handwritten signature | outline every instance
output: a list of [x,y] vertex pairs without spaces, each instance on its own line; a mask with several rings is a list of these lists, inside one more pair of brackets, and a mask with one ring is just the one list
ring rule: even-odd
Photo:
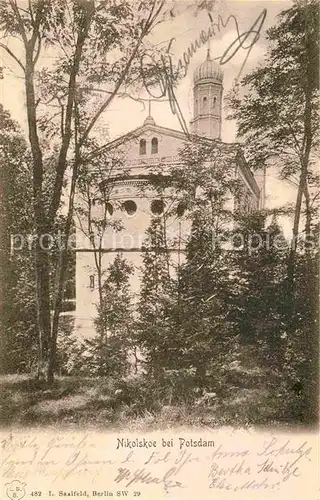
[[163,485],[165,489],[176,487],[184,487],[180,481],[174,480],[171,478],[177,473],[176,468],[172,467],[161,477],[153,476],[150,472],[145,469],[138,469],[133,472],[126,468],[118,468],[118,474],[114,480],[117,484],[123,481],[127,481],[125,485],[127,487],[137,483],[148,484],[156,484]]
[[[240,78],[242,72],[245,64],[252,49],[258,40],[267,14],[267,10],[263,9],[247,32],[240,33],[238,21],[234,15],[229,15],[225,21],[219,14],[217,23],[214,23],[211,14],[208,13],[211,23],[207,30],[202,30],[198,39],[192,43],[179,59],[176,69],[174,69],[174,65],[170,53],[172,46],[176,39],[171,37],[165,53],[160,56],[160,60],[155,60],[154,56],[147,54],[142,56],[140,62],[143,84],[146,90],[151,97],[158,100],[168,97],[172,113],[177,116],[183,131],[189,137],[188,129],[175,94],[174,89],[179,79],[186,76],[191,59],[200,47],[222,30],[233,22],[237,35],[221,56],[214,58],[223,65],[229,62],[237,53],[241,49],[247,50],[247,54],[241,68],[236,80]],[[151,68],[152,79],[148,80],[145,67]]]
[[269,491],[281,489],[283,485],[300,482],[308,471],[314,456],[311,444],[307,441],[288,438],[268,437],[257,443],[252,449],[246,444],[235,448],[230,444],[220,443],[213,452],[203,453],[186,450],[149,450],[146,455],[142,450],[127,450],[125,454],[110,457],[106,441],[98,444],[86,435],[75,437],[69,435],[49,439],[43,444],[35,437],[24,439],[3,440],[1,450],[3,456],[0,461],[1,476],[6,489],[7,496],[18,499],[17,492],[22,495],[24,491],[22,482],[37,475],[58,489],[59,484],[81,478],[93,484],[103,482],[107,476],[115,483],[128,487],[136,485],[152,485],[160,487],[167,491],[172,489],[191,488],[193,474],[203,474],[207,480],[206,487],[212,490],[249,491]]

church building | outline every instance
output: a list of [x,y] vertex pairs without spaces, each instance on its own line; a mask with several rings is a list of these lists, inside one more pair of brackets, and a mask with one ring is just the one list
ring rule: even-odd
[[[109,224],[103,236],[100,251],[102,268],[106,269],[114,259],[118,251],[123,252],[124,257],[133,265],[135,271],[131,281],[133,293],[139,291],[140,273],[143,255],[142,247],[146,232],[153,217],[162,215],[167,208],[170,198],[170,211],[174,207],[175,215],[170,217],[168,229],[172,235],[178,235],[180,239],[190,228],[190,223],[183,216],[183,201],[174,198],[173,193],[168,193],[168,198],[159,195],[150,183],[150,175],[160,172],[170,176],[170,168],[179,163],[179,151],[188,140],[184,132],[157,125],[150,114],[142,125],[109,143],[106,147],[110,153],[110,157],[121,155],[125,163],[114,167],[108,178],[108,200],[104,207]],[[193,77],[193,117],[190,123],[190,131],[192,137],[199,136],[205,137],[213,142],[222,154],[234,155],[236,177],[242,182],[246,194],[243,209],[247,211],[264,207],[264,177],[255,177],[248,167],[238,144],[222,143],[221,136],[223,93],[223,74],[219,65],[211,59],[208,51],[207,58],[195,71]],[[98,291],[95,251],[93,245],[86,241],[82,233],[77,229],[76,272],[76,316],[75,327],[79,334],[88,337],[94,333],[93,318],[97,315]],[[180,258],[175,237],[172,240],[172,260]],[[101,213],[102,207],[92,199],[91,204],[92,213]],[[111,227],[118,222],[122,225],[122,231],[116,231]]]

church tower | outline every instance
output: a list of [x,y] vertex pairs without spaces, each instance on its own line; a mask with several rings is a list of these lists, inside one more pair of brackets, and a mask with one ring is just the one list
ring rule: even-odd
[[194,116],[190,123],[192,133],[205,136],[209,138],[221,140],[221,119],[222,109],[223,79],[223,73],[219,64],[212,60],[210,56],[210,50],[208,49],[206,60],[195,70],[193,78],[194,87],[193,91],[194,101]]

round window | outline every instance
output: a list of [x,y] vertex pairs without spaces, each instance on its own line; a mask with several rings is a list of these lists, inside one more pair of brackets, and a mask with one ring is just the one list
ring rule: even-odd
[[137,211],[137,207],[136,203],[132,200],[126,200],[123,204],[123,208],[127,213],[129,215],[133,215]]
[[164,209],[164,202],[161,200],[155,200],[151,202],[151,212],[155,215],[160,215],[163,213]]

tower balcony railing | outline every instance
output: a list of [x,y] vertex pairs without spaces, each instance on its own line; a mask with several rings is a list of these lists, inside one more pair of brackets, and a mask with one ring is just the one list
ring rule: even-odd
[[[113,176],[116,176],[125,172],[129,175],[135,175],[143,171],[146,173],[150,167],[156,167],[160,168],[163,166],[163,170],[166,172],[171,165],[177,165],[181,163],[181,158],[177,155],[165,156],[161,156],[157,155],[153,157],[146,157],[142,158],[138,157],[134,158],[123,158],[122,160],[123,164],[120,166],[112,166],[112,164],[107,164],[105,170],[107,174],[108,169],[112,169]],[[92,170],[98,170],[97,168]]]
[[182,161],[178,155],[172,156],[162,156],[156,155],[158,156],[149,157],[145,157],[143,158],[139,157],[131,159],[126,159],[125,161],[125,165],[127,166],[140,167],[153,165],[170,164],[174,163],[176,164]]

